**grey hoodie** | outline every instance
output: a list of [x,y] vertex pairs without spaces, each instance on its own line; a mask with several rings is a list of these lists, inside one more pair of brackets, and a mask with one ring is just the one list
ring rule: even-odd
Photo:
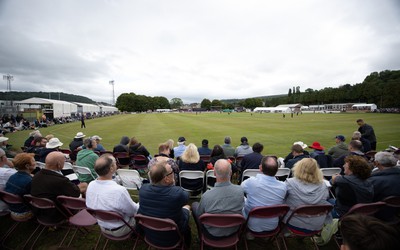
[[251,147],[247,144],[242,144],[236,148],[235,152],[235,156],[243,156],[248,154],[253,153],[253,151]]
[[[329,191],[327,186],[324,182],[320,184],[315,184],[303,182],[296,178],[290,178],[286,180],[287,190],[287,195],[284,203],[290,206],[290,210],[284,219],[285,223],[295,208],[302,205],[316,205],[329,204],[327,200],[329,196]],[[329,212],[328,216],[322,216],[313,218],[297,217],[293,217],[289,223],[293,226],[309,230],[317,230],[321,229],[326,219],[330,220],[332,219]]]

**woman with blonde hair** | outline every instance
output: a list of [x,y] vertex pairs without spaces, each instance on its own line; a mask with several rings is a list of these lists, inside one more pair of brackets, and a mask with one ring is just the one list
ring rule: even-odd
[[[206,167],[204,161],[200,159],[200,156],[198,152],[198,148],[192,143],[190,143],[186,148],[182,155],[181,156],[178,164],[179,168],[180,171],[185,170],[201,171],[205,171]],[[201,186],[203,186],[203,184],[202,180],[192,180],[190,181],[185,179],[184,186],[188,188],[193,190],[197,189]]]
[[[329,194],[328,186],[324,182],[322,173],[318,166],[317,161],[312,158],[304,158],[295,164],[292,170],[294,177],[286,180],[287,190],[287,196],[284,203],[290,206],[290,210],[285,219],[285,223],[292,211],[296,208],[303,205],[315,205],[330,204],[327,201]],[[324,215],[319,217],[311,218],[297,217],[293,217],[287,226],[290,229],[301,231],[306,233],[321,229],[325,221],[327,216]],[[327,219],[331,219],[330,214]]]
[[174,159],[175,155],[174,157],[174,140],[170,139],[169,139],[164,143],[167,144],[170,150],[169,157],[173,159]]

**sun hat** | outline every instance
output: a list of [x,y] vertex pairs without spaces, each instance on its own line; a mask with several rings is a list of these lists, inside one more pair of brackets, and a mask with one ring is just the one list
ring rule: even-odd
[[57,138],[54,138],[50,139],[50,141],[46,143],[46,148],[50,148],[51,149],[62,146],[64,144]]
[[304,149],[308,147],[308,146],[301,141],[296,141],[298,142],[294,142],[293,145],[297,145],[295,144],[299,145]]
[[311,146],[308,147],[314,149],[319,150],[324,150],[324,147],[320,145],[320,143],[316,141],[314,142],[313,142]]
[[3,136],[1,137],[0,138],[0,143],[6,141],[10,140],[9,139],[9,138]]
[[102,138],[100,136],[96,135],[95,135],[91,137],[91,139],[96,140],[102,140]]
[[86,136],[81,132],[78,132],[75,137],[75,138],[79,139],[77,138],[82,138]]

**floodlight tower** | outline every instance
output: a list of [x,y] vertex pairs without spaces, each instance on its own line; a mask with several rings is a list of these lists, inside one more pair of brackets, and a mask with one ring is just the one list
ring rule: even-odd
[[8,74],[7,75],[3,75],[3,80],[6,80],[7,82],[7,91],[10,92],[11,92],[11,81],[15,80],[14,79],[12,75]]
[[112,91],[113,89],[112,98],[112,104],[115,105],[115,97],[114,84],[114,80],[109,81],[109,84],[112,85]]

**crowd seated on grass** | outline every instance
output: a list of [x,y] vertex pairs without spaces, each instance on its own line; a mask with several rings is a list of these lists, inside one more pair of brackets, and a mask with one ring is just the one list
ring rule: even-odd
[[[283,182],[274,177],[279,168],[275,157],[262,155],[263,145],[257,142],[251,147],[253,152],[244,156],[237,171],[243,171],[250,168],[260,170],[257,175],[246,180],[239,186],[236,179],[231,177],[236,168],[235,157],[228,158],[224,151],[230,143],[230,137],[224,138],[224,145],[215,145],[210,154],[210,168],[206,167],[195,144],[191,143],[186,146],[184,137],[179,137],[177,147],[173,148],[173,144],[165,142],[159,145],[158,152],[148,163],[149,174],[142,175],[143,179],[150,178],[149,183],[143,184],[139,191],[140,204],[126,215],[131,218],[137,212],[146,215],[161,218],[172,218],[188,238],[191,230],[187,224],[190,209],[187,205],[190,194],[177,186],[183,184],[196,187],[204,185],[200,202],[193,209],[198,227],[202,228],[197,218],[203,213],[235,213],[247,216],[250,210],[256,207],[286,204],[291,208],[284,220],[285,221],[297,207],[304,205],[333,204],[334,208],[328,215],[310,219],[292,217],[287,228],[305,233],[319,231],[322,226],[330,223],[332,217],[342,218],[350,208],[357,204],[381,201],[390,196],[400,196],[400,171],[398,163],[399,150],[393,152],[377,152],[371,163],[361,151],[362,143],[358,140],[351,140],[346,148],[347,153],[338,157],[336,161],[343,160],[343,175],[333,175],[330,182],[323,180],[322,167],[315,158],[325,154],[324,148],[315,140],[310,147],[315,150],[309,154],[305,154],[307,146],[301,142],[295,142],[291,148],[291,152],[286,158],[286,167],[291,169],[292,177]],[[76,197],[87,195],[87,206],[98,209],[95,200],[104,194],[100,190],[93,191],[95,187],[105,183],[111,183],[126,199],[127,194],[114,177],[118,167],[112,153],[103,155],[99,157],[95,150],[99,136],[86,137],[80,132],[76,134],[74,140],[83,141],[83,149],[78,152],[76,162],[61,152],[62,143],[56,136],[43,145],[47,140],[35,129],[25,143],[25,150],[35,154],[18,153],[12,161],[6,158],[5,143],[0,150],[0,189],[20,195],[30,193],[35,196],[56,200],[57,195],[64,195]],[[179,172],[183,170],[207,171],[213,169],[217,182],[214,188],[207,190],[202,180],[190,181],[179,183]],[[67,159],[72,164],[85,166],[100,176],[95,180],[82,179],[71,181],[63,175],[62,170]],[[114,147],[113,153],[120,152],[133,153],[129,146],[134,147],[138,154],[148,150],[134,138],[123,136],[119,144]],[[23,184],[16,176],[30,177],[37,155],[46,166],[34,173],[30,191],[26,184],[29,178],[25,178]],[[257,219],[248,223],[252,231],[272,230],[278,224],[276,219],[266,220],[269,224],[264,227],[258,227]],[[229,197],[224,190],[231,189],[240,194],[238,198],[245,202],[229,201]],[[5,210],[9,209],[15,214],[29,212],[25,210],[0,204],[0,209]],[[63,217],[54,211],[50,213],[35,215],[57,220]],[[205,230],[214,238],[228,236],[219,232],[219,230]],[[336,147],[344,145],[344,136],[335,136]],[[119,230],[119,225],[105,225],[99,225],[113,232]],[[102,208],[118,212],[117,208],[110,205],[119,202],[110,202]],[[22,193],[7,187],[13,185],[21,184]],[[96,168],[104,167],[106,162],[112,163],[106,172]],[[397,216],[399,210],[391,209],[390,218]],[[179,159],[171,158],[171,149],[178,153]],[[165,209],[167,203],[175,206],[167,208],[175,214],[168,214]],[[217,167],[218,163],[228,167],[225,172]],[[241,203],[240,208],[225,206],[226,202],[231,205]],[[135,168],[129,159],[127,163],[128,168]],[[384,218],[377,215],[380,219],[388,221],[393,219]],[[143,234],[153,234],[146,231],[142,231]],[[242,144],[248,141],[242,138]],[[86,186],[90,182],[87,194]],[[0,141],[7,142],[4,137]],[[269,191],[273,193],[266,196]],[[244,193],[248,196],[245,200]],[[328,193],[331,188],[332,194]],[[214,210],[209,208],[214,206]]]

